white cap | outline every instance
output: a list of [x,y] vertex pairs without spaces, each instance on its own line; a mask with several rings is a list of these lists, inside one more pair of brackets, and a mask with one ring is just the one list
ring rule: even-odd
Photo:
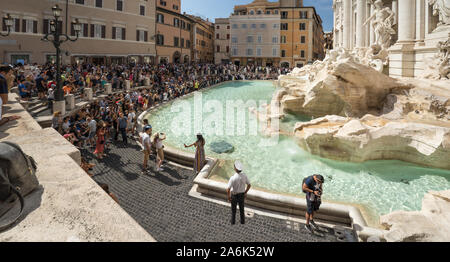
[[236,160],[234,164],[235,168],[239,171],[242,171],[243,170],[243,166],[241,162],[237,160],[237,162]]

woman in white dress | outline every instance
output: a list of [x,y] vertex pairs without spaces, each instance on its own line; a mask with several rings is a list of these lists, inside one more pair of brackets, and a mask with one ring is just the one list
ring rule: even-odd
[[156,171],[162,171],[162,164],[164,160],[164,153],[163,149],[164,147],[162,141],[166,139],[166,137],[164,133],[156,133],[153,139],[153,143],[155,146],[157,155],[156,162],[157,167]]

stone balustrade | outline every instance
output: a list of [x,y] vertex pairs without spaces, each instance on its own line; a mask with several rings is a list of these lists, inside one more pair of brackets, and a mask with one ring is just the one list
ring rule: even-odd
[[65,96],[66,105],[66,109],[69,111],[75,109],[75,96],[73,94],[69,94]]

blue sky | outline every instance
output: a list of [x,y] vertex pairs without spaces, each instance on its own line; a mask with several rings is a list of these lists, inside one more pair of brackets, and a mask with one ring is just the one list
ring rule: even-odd
[[[234,6],[237,5],[247,4],[253,2],[253,0],[182,0],[182,12],[184,12],[210,19],[210,20],[214,21],[215,18],[221,18],[228,17],[233,11]],[[321,17],[323,22],[324,31],[331,31],[333,26],[333,19],[332,0],[304,0],[304,6],[314,6]],[[270,0],[268,1],[275,2],[274,0]]]

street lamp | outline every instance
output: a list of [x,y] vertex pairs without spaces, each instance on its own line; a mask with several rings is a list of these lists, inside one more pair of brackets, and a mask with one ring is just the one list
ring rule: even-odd
[[[58,27],[59,17],[60,19],[62,9],[57,5],[52,7],[54,19],[49,22],[50,26],[50,33],[46,34],[42,39],[42,41],[51,42],[54,46],[56,50],[57,77],[56,81],[55,100],[56,104],[59,104],[60,109],[62,106],[65,110],[65,103],[61,103],[61,101],[64,101],[64,95],[61,84],[61,74],[60,55],[61,51],[60,47],[62,43],[69,41],[74,42],[78,40],[79,34],[81,31],[81,25],[77,18],[73,23],[73,27],[76,37],[72,38],[67,35],[62,33],[62,25]],[[65,111],[64,109],[59,111]]]
[[0,35],[5,37],[9,35],[11,31],[11,27],[13,26],[13,21],[14,23],[12,16],[11,18],[10,14],[6,14],[3,19],[7,29],[7,33],[6,34],[1,32],[0,31]]

